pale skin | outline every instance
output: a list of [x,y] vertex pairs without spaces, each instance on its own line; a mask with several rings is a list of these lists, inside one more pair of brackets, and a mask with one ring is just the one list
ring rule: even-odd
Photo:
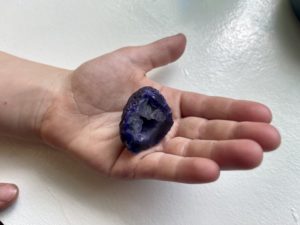
[[[126,47],[86,62],[73,71],[49,66],[29,61],[0,52],[0,135],[35,141],[40,141],[57,149],[65,151],[83,161],[103,174],[114,177],[132,179],[153,179],[189,183],[205,183],[215,181],[219,176],[221,170],[241,170],[255,168],[261,163],[264,151],[275,150],[280,144],[280,134],[270,123],[272,119],[271,111],[265,105],[255,102],[208,96],[195,93],[182,91],[161,85],[147,78],[146,73],[153,69],[175,61],[183,54],[187,40],[183,34],[175,35],[144,46]],[[174,122],[172,129],[159,144],[138,154],[134,154],[128,151],[121,142],[119,135],[119,123],[123,108],[131,94],[143,86],[152,86],[159,90],[167,100],[172,109]],[[17,198],[18,190],[15,185],[2,183],[0,187],[0,209],[4,209]]]

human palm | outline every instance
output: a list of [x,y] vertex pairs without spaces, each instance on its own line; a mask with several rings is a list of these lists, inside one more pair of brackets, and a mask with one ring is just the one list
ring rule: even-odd
[[[261,163],[263,150],[273,150],[280,144],[280,138],[277,130],[270,125],[271,113],[266,107],[258,103],[202,95],[178,90],[163,86],[147,78],[145,74],[152,69],[174,61],[181,56],[185,47],[185,36],[177,35],[144,46],[123,48],[87,62],[82,65],[67,77],[64,86],[45,115],[42,125],[42,136],[45,141],[56,148],[64,149],[80,158],[101,172],[111,176],[127,178],[149,178],[191,183],[209,182],[218,178],[220,169],[246,169],[255,167]],[[152,86],[159,90],[172,108],[174,123],[170,131],[159,144],[138,154],[133,154],[125,148],[120,139],[119,132],[119,125],[123,108],[131,94],[143,86]]]

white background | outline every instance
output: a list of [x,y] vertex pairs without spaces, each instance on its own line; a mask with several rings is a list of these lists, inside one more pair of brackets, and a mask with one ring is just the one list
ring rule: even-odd
[[16,182],[21,189],[20,197],[16,205],[0,214],[0,220],[7,225],[120,225],[124,224],[141,225],[155,224],[186,225],[300,225],[300,138],[300,24],[293,14],[287,0],[164,0],[129,0],[90,0],[86,1],[56,0],[48,1],[44,0],[0,0],[0,49],[16,55],[45,63],[73,69],[86,60],[123,46],[143,44],[165,36],[181,32],[185,33],[188,39],[187,49],[183,57],[174,64],[158,70],[151,74],[153,79],[170,86],[212,95],[219,95],[263,102],[273,110],[274,118],[273,124],[281,131],[283,141],[279,150],[266,154],[262,166],[252,171],[223,172],[220,179],[216,183],[201,185],[190,185],[153,181],[123,181],[105,178],[65,155],[50,148],[4,139],[0,140],[0,181]]

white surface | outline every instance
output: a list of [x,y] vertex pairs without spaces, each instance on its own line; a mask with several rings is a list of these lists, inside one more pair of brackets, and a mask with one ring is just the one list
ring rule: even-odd
[[153,78],[167,85],[208,94],[255,100],[265,103],[273,109],[274,123],[282,133],[283,143],[278,151],[267,154],[261,167],[253,171],[233,172],[223,172],[221,177],[216,183],[204,185],[189,185],[152,181],[121,181],[104,178],[64,155],[46,147],[17,143],[13,140],[1,140],[0,149],[0,179],[17,183],[21,189],[20,198],[15,206],[0,214],[0,219],[7,225],[76,225],[121,224],[220,225],[300,225],[300,138],[300,24],[293,15],[287,0],[234,0],[230,1],[204,0],[168,0],[123,1],[95,0],[83,1],[60,0],[44,1],[0,0],[0,49],[27,58],[63,67],[73,68],[88,59],[125,45],[142,44],[170,34],[182,32],[188,36],[188,46],[184,56],[178,62],[152,74]]

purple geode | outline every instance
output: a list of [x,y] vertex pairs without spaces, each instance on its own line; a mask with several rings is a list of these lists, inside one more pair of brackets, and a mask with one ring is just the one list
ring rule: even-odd
[[143,87],[134,93],[129,99],[123,110],[123,112],[120,124],[120,133],[121,139],[125,146],[131,151],[135,153],[139,153],[141,151],[149,148],[159,143],[169,131],[173,124],[172,112],[166,101],[159,91],[151,87]]

